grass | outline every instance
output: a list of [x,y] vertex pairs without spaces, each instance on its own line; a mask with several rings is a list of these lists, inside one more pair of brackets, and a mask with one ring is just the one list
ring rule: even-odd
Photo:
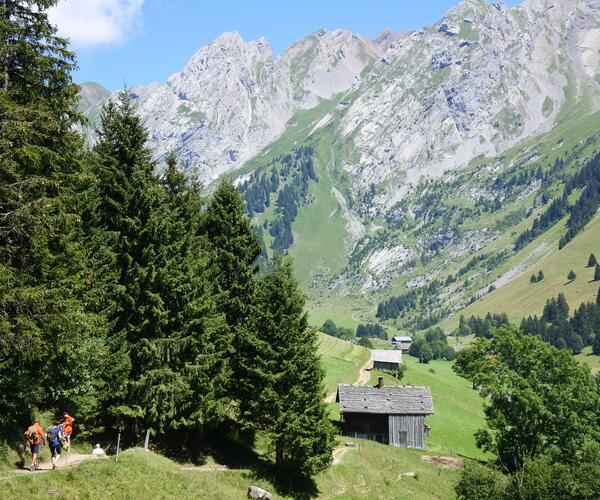
[[331,394],[337,390],[337,385],[341,383],[353,383],[357,380],[360,368],[369,360],[370,356],[369,351],[364,348],[350,343],[324,334],[320,334],[319,354],[321,355],[322,363],[326,371],[326,384],[327,394]]
[[405,355],[402,360],[408,368],[401,383],[390,375],[372,371],[370,383],[375,384],[378,376],[383,375],[385,384],[399,384],[430,387],[433,398],[435,414],[427,417],[426,422],[432,428],[431,436],[427,439],[426,448],[429,453],[459,455],[477,459],[489,458],[476,446],[473,435],[476,430],[485,426],[481,398],[468,381],[455,374],[452,370],[452,363],[444,360],[435,360],[427,364],[422,364],[414,357]]
[[577,360],[588,365],[591,369],[594,374],[600,372],[600,356],[594,355],[592,354],[592,350],[591,346],[587,346],[589,347],[585,347],[581,353],[574,356]]
[[[285,481],[276,484],[262,477],[262,473],[249,470],[186,470],[180,465],[156,454],[139,450],[129,450],[120,455],[119,463],[111,459],[86,462],[72,468],[43,474],[25,474],[2,481],[2,497],[7,498],[17,498],[40,499],[52,496],[75,499],[103,498],[108,499],[134,498],[139,499],[194,498],[217,499],[244,498],[249,485],[255,485],[274,493],[274,498],[292,498],[276,493],[285,488]],[[439,499],[452,498],[452,489],[457,477],[457,471],[443,470],[421,461],[422,452],[414,450],[401,450],[363,440],[356,440],[358,447],[349,449],[340,464],[332,466],[328,471],[317,476],[311,493],[295,493],[294,498],[308,497],[357,499],[362,498],[397,498],[400,493],[416,499]],[[401,476],[407,472],[414,473],[416,477]]]
[[325,170],[317,168],[319,182],[312,186],[311,193],[314,201],[302,209],[293,224],[294,242],[288,253],[294,258],[296,274],[300,279],[304,288],[308,289],[310,283],[320,271],[327,274],[340,272],[345,262],[345,241],[348,236],[345,226],[346,222],[338,203],[332,191],[332,182]]

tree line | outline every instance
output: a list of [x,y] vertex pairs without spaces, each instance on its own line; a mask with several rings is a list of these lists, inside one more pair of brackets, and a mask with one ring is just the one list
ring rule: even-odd
[[[560,240],[558,248],[562,248],[580,232],[596,213],[600,204],[600,154],[593,157],[575,174],[566,180],[563,194],[554,200],[540,217],[536,217],[531,228],[526,230],[517,237],[514,246],[515,251],[521,249],[551,227],[566,215],[570,215],[567,224],[567,231]],[[580,196],[573,206],[569,204],[568,198],[575,189],[583,190]]]
[[276,256],[269,272],[259,274],[260,241],[250,224],[241,196],[229,181],[222,181],[211,198],[206,197],[201,184],[178,168],[176,155],[170,153],[162,169],[154,160],[155,155],[146,145],[148,135],[126,91],[103,109],[97,143],[89,150],[73,127],[82,120],[77,111],[78,87],[70,80],[75,60],[65,40],[57,36],[44,11],[55,1],[5,2],[0,9],[0,59],[2,66],[0,92],[0,263],[0,438],[11,444],[37,411],[77,414],[81,439],[111,438],[119,430],[125,444],[136,444],[148,430],[158,444],[199,453],[216,433],[253,445],[254,434],[264,434],[278,468],[292,475],[309,476],[325,469],[331,462],[334,432],[323,403],[323,371],[318,357],[316,331],[308,327],[304,303],[289,260]]
[[308,201],[309,181],[318,182],[313,162],[314,150],[311,146],[301,146],[293,150],[290,154],[275,158],[272,162],[271,172],[269,176],[264,173],[243,183],[240,188],[247,206],[249,216],[253,217],[255,213],[264,213],[265,209],[270,206],[272,193],[276,194],[275,217],[268,225],[269,233],[273,238],[271,248],[276,251],[285,252],[293,243],[292,224],[298,214],[299,208]]
[[[541,316],[534,315],[523,318],[520,324],[520,330],[523,334],[535,336],[557,348],[570,351],[574,354],[578,354],[587,346],[592,346],[594,354],[600,354],[600,300],[600,289],[596,302],[583,303],[569,316],[570,308],[564,295],[560,293],[557,297],[548,299],[545,305]],[[491,338],[493,331],[499,327],[509,325],[507,313],[495,314],[488,313],[484,319],[474,315],[466,319],[464,315],[460,316],[459,325],[454,334],[460,336],[473,335],[484,338]]]

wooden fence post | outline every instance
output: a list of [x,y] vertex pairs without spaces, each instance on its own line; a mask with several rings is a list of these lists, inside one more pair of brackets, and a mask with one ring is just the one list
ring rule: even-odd
[[119,430],[118,437],[116,453],[116,460],[118,463],[118,458],[120,450],[120,443],[121,437],[121,433]]

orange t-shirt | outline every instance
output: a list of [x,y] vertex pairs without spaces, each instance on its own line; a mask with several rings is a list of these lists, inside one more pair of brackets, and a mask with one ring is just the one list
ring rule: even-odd
[[72,432],[72,424],[75,420],[74,418],[69,415],[65,415],[65,423],[63,432],[66,434],[71,434]]

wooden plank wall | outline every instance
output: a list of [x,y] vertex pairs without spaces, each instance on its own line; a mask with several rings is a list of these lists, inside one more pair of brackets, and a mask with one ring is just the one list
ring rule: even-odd
[[[388,415],[389,439],[389,445],[397,447],[424,448],[424,416],[420,415]],[[403,444],[400,432],[406,432],[406,442]]]

